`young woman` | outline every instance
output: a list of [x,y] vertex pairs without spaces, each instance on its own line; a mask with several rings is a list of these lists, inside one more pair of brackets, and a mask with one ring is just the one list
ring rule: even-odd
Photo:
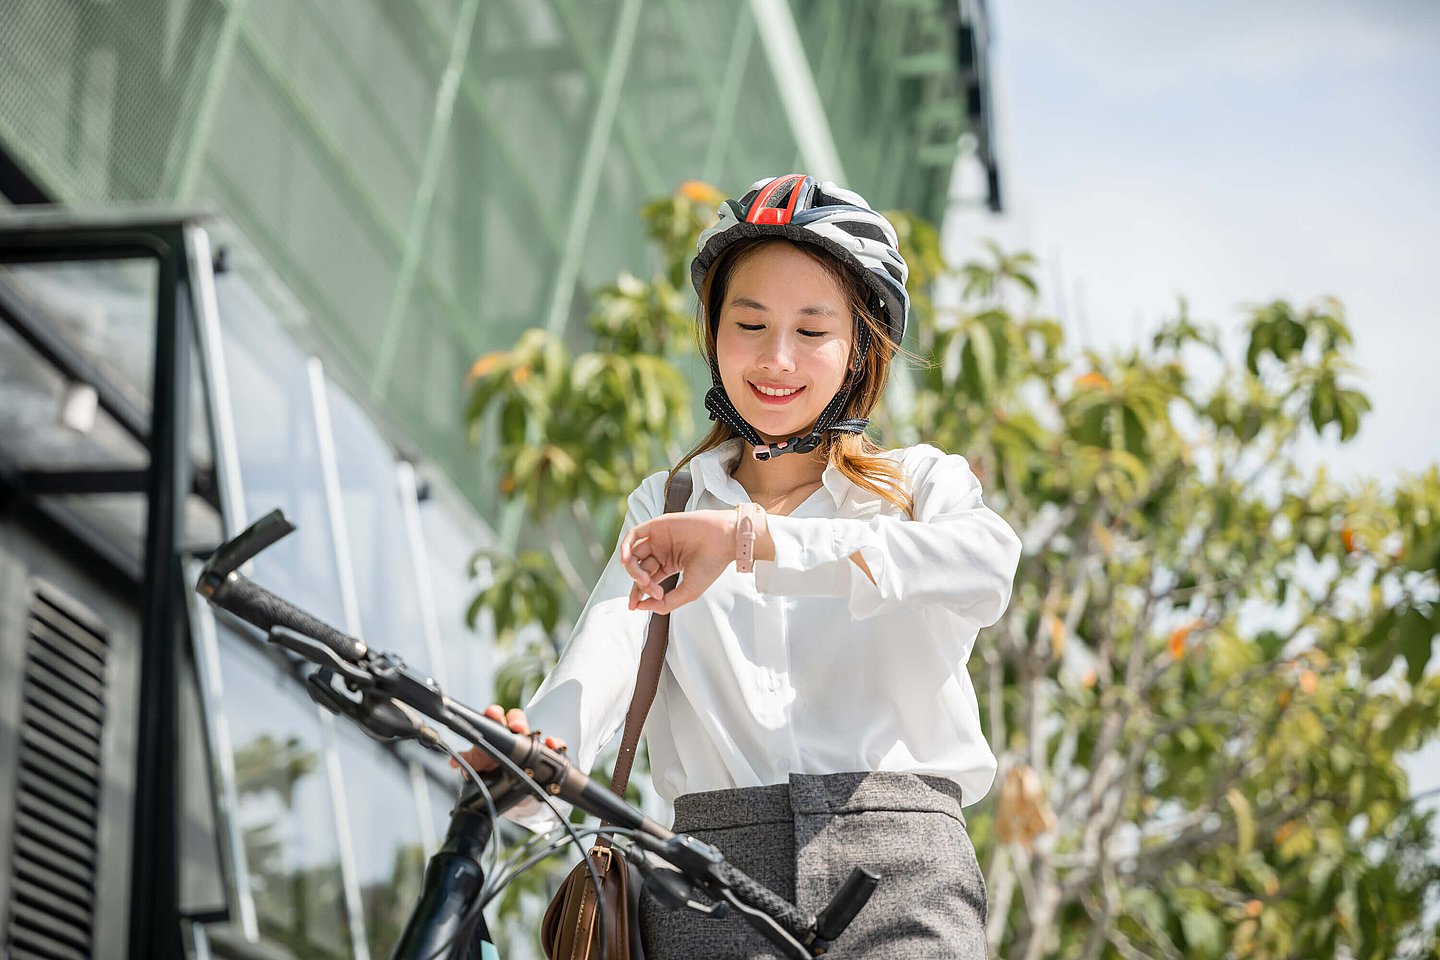
[[[700,298],[701,335],[715,383],[705,399],[716,425],[679,467],[694,477],[686,513],[664,514],[665,471],[651,476],[632,494],[620,541],[556,667],[525,709],[502,715],[517,732],[535,726],[569,747],[582,770],[624,723],[650,612],[671,612],[671,641],[646,732],[654,789],[674,806],[674,828],[717,845],[733,863],[803,908],[816,909],[857,864],[885,877],[831,957],[984,958],[985,889],[961,810],[987,793],[995,770],[966,666],[978,630],[996,621],[1007,605],[1021,545],[1009,526],[982,502],[980,486],[964,459],[924,444],[884,452],[863,435],[907,322],[906,268],[892,226],[855,193],[799,175],[759,181],[743,198],[722,204],[718,222],[702,235],[691,273]],[[738,918],[714,920],[646,904],[641,917],[648,957],[771,957],[769,945]],[[754,526],[753,571],[737,559],[737,531],[743,516]],[[682,581],[666,594],[659,582],[676,571]]]

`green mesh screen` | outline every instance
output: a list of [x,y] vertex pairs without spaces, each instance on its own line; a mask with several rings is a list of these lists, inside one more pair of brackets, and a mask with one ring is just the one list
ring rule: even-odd
[[[370,0],[127,0],[7,4],[0,32],[0,147],[57,200],[81,206],[129,201],[209,202],[224,211],[294,293],[371,404],[449,472],[487,515],[494,509],[483,454],[467,446],[459,417],[465,372],[476,354],[509,345],[523,328],[546,323],[556,303],[562,325],[584,314],[584,290],[608,282],[620,269],[649,270],[637,209],[645,199],[702,176],[733,192],[760,176],[799,168],[800,154],[747,4],[736,0]],[[942,0],[790,0],[850,183],[877,204],[940,213],[964,106],[955,48],[956,4]],[[628,43],[614,123],[598,132],[598,189],[591,209],[577,211],[577,193],[612,57]],[[557,284],[570,231],[584,229],[573,299]],[[436,110],[452,58],[457,69],[450,110]],[[639,4],[633,37],[621,36],[632,4]]]

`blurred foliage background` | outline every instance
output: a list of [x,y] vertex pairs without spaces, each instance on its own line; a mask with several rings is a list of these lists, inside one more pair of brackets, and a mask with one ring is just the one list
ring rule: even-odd
[[[1308,435],[1357,435],[1370,405],[1354,384],[1353,336],[1339,301],[1254,304],[1234,337],[1190,316],[1183,300],[1147,348],[1106,354],[1071,348],[1059,323],[1037,313],[1036,259],[989,245],[982,260],[946,264],[933,226],[897,212],[914,298],[906,402],[888,404],[871,426],[880,443],[915,437],[968,457],[989,499],[1026,543],[1009,612],[979,639],[970,667],[999,767],[995,789],[969,816],[989,891],[991,952],[1009,958],[1436,957],[1439,877],[1431,815],[1413,801],[1401,760],[1440,728],[1440,678],[1431,663],[1440,592],[1440,468],[1341,486],[1301,455]],[[622,274],[596,297],[589,323],[594,349],[578,355],[542,329],[474,362],[465,414],[473,435],[498,430],[502,497],[524,504],[528,542],[517,553],[480,556],[494,574],[471,608],[472,621],[489,617],[510,656],[495,685],[500,703],[523,703],[551,665],[618,535],[625,495],[647,474],[675,462],[696,426],[684,361],[695,348],[687,260],[719,196],[694,181],[640,211],[664,267],[648,278]],[[528,917],[564,864],[517,887],[499,925],[511,938],[533,936]]]

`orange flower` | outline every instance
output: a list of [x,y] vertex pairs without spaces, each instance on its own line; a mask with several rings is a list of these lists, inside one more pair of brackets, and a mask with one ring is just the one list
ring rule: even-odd
[[715,186],[700,180],[688,180],[679,185],[678,194],[695,203],[705,205],[717,205],[725,199],[724,194]]
[[518,386],[523,386],[528,380],[530,373],[529,367],[523,365],[516,368],[512,375],[514,383]]
[[1254,918],[1258,917],[1263,909],[1263,902],[1258,899],[1251,899],[1246,904],[1244,910],[1247,917]]
[[1075,382],[1075,386],[1088,388],[1092,387],[1097,388],[1108,388],[1111,382],[1102,374],[1096,371],[1091,371],[1076,378]]
[[1346,553],[1352,553],[1356,549],[1355,536],[1353,529],[1346,527],[1341,529],[1340,536],[1343,547]]
[[503,362],[507,355],[505,351],[494,351],[479,357],[473,364],[468,373],[468,380],[472,381],[488,375]]
[[1184,655],[1189,635],[1200,625],[1201,621],[1197,620],[1176,629],[1170,636],[1168,645],[1170,654],[1173,658],[1177,659]]
[[1092,667],[1085,670],[1081,677],[1080,681],[1083,687],[1090,689],[1096,685],[1098,677],[1095,669]]
[[517,485],[515,477],[511,474],[507,474],[500,479],[499,490],[502,495],[507,497],[511,495],[515,492]]
[[1299,685],[1302,691],[1309,696],[1313,696],[1318,691],[1318,676],[1313,670],[1304,670],[1299,677]]

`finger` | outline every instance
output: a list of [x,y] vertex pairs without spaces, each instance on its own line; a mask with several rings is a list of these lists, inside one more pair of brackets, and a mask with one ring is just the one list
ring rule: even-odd
[[544,740],[546,746],[555,751],[562,751],[566,749],[566,745],[562,738],[551,737],[545,737]]
[[[460,753],[460,758],[478,771],[489,770],[497,765],[493,759],[477,747],[473,747]],[[448,764],[455,769],[461,767],[461,763],[455,757],[451,757]]]
[[629,531],[622,540],[620,546],[620,551],[622,562],[628,562],[634,551],[637,544],[643,542],[646,538],[643,531],[647,524],[640,524]]
[[529,734],[529,727],[527,719],[523,711],[519,708],[512,708],[505,714],[505,721],[509,729],[513,732],[519,734]]
[[483,715],[497,722],[501,723],[505,723],[504,713],[504,709],[498,704],[492,704],[485,708]]
[[627,573],[639,584],[649,592],[656,579],[655,574],[662,568],[659,559],[652,554],[648,541],[631,554],[630,560],[624,563]]
[[658,596],[640,602],[639,609],[646,610],[656,613],[667,614],[693,600],[698,595],[698,591],[692,586],[688,586],[683,579],[676,587],[667,593],[663,592]]
[[652,581],[652,577],[636,559],[632,556],[631,560],[624,564],[625,571],[636,583],[644,587],[648,587]]

